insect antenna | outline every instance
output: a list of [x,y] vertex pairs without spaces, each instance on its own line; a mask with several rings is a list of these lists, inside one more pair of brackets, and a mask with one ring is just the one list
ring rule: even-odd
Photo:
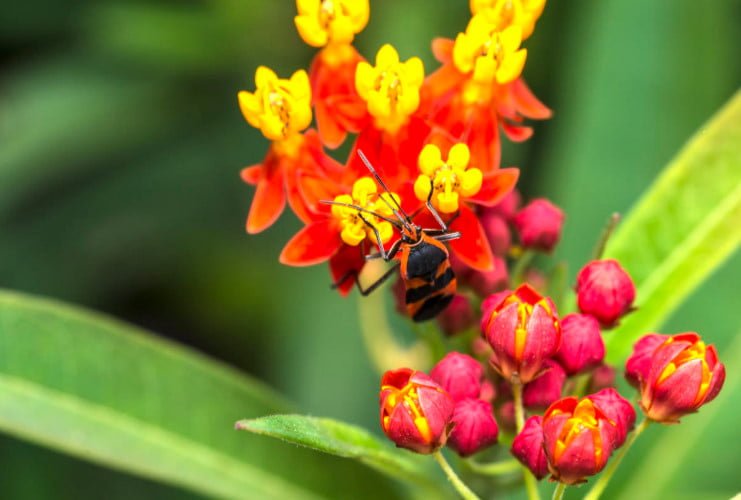
[[327,205],[336,205],[351,208],[360,212],[369,214],[374,216],[380,219],[390,223],[395,227],[400,230],[402,229],[402,222],[390,218],[373,211],[364,208],[357,205],[348,203],[326,200],[320,200],[319,203]]
[[406,228],[411,231],[410,223],[411,219],[392,195],[390,190],[362,151],[358,150],[357,152],[361,160],[385,192],[389,194],[389,197],[397,208],[395,208],[382,196],[378,196],[392,211],[399,219]]

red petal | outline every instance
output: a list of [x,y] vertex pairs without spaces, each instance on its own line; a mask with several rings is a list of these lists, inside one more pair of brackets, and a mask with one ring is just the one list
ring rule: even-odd
[[293,266],[308,266],[317,264],[325,261],[335,254],[342,244],[339,234],[333,227],[331,218],[308,224],[290,240],[283,249],[279,259],[281,263]]
[[435,58],[440,62],[444,64],[452,60],[452,53],[454,44],[454,40],[446,38],[439,37],[432,40],[432,52]]
[[521,77],[512,83],[512,95],[516,103],[518,112],[526,117],[534,119],[549,119],[552,115],[552,111],[539,100],[535,96]]
[[252,165],[241,170],[240,175],[241,179],[248,184],[255,185],[259,182],[261,174],[263,170],[263,164]]
[[500,169],[492,173],[484,175],[481,189],[477,194],[467,199],[468,201],[489,207],[493,206],[500,202],[503,198],[513,190],[517,182],[519,175],[519,169],[515,168]]
[[533,133],[533,129],[529,127],[517,125],[502,119],[501,125],[503,130],[505,134],[511,141],[516,142],[522,142],[530,138]]
[[480,271],[491,271],[494,267],[494,257],[481,224],[471,209],[462,204],[459,211],[459,215],[450,229],[461,232],[461,238],[450,241],[450,247],[462,261],[470,267]]
[[318,101],[315,107],[315,116],[317,124],[318,132],[322,142],[329,148],[334,149],[340,146],[346,137],[346,133],[334,117],[328,106]]
[[361,251],[360,245],[356,247],[347,245],[342,245],[339,251],[330,258],[329,265],[333,283],[337,283],[341,280],[343,280],[341,284],[337,287],[338,292],[343,296],[347,295],[355,285],[355,279],[347,277],[349,273],[359,274],[365,263],[365,259]]
[[246,229],[248,233],[253,234],[259,233],[267,228],[275,222],[281,214],[285,206],[286,200],[286,196],[283,185],[283,175],[280,169],[275,169],[269,177],[263,179],[258,183],[256,192],[253,199],[246,224]]

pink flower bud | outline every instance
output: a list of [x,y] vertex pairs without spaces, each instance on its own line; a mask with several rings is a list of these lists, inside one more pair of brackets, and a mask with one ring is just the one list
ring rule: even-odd
[[593,316],[578,314],[570,314],[561,319],[561,344],[555,358],[563,367],[568,375],[573,375],[597,366],[601,363],[605,355],[605,348],[598,322]]
[[636,293],[634,284],[627,272],[613,259],[592,261],[582,268],[577,277],[577,284],[576,288],[578,306],[582,313],[593,315],[604,327],[608,328],[614,326],[620,317],[630,311]]
[[481,337],[477,336],[471,342],[471,350],[474,356],[479,359],[483,360],[487,360],[491,355],[492,351],[491,347],[485,339]]
[[566,379],[566,373],[562,367],[557,363],[551,360],[547,360],[544,364],[544,369],[543,373],[533,380],[525,385],[523,391],[523,402],[526,407],[530,409],[545,409],[557,400],[561,398],[563,385]]
[[615,368],[606,364],[604,364],[596,368],[595,368],[591,375],[588,393],[594,393],[603,389],[615,386],[616,373]]
[[509,278],[506,261],[501,257],[495,255],[493,259],[494,261],[494,269],[491,271],[471,271],[466,277],[464,283],[474,290],[475,293],[480,296],[485,296],[508,289]]
[[681,416],[694,412],[701,406],[713,400],[721,389],[725,379],[725,366],[719,362],[714,345],[706,345],[697,333],[689,332],[672,336],[664,341],[653,353],[648,374],[641,384],[641,407],[649,419],[664,423],[677,423]]
[[479,399],[491,403],[496,398],[497,394],[496,388],[492,382],[488,380],[484,380],[482,384]]
[[454,409],[454,401],[443,389],[424,373],[405,368],[395,370],[388,371],[382,376],[380,396],[380,418],[383,431],[398,447],[406,448],[418,453],[429,454],[445,444],[450,428],[451,419]]
[[452,419],[454,425],[447,444],[461,456],[469,456],[495,443],[498,436],[498,426],[494,417],[491,404],[479,399],[465,399],[456,403]]
[[559,208],[543,197],[532,201],[515,215],[513,222],[519,234],[520,240],[524,247],[537,249],[549,253],[559,241],[564,220],[564,214]]
[[474,311],[469,299],[464,295],[456,294],[448,306],[438,315],[436,319],[441,329],[446,335],[451,336],[463,332],[476,323],[476,319],[474,315]]
[[504,217],[496,212],[490,210],[482,212],[479,216],[479,220],[492,250],[495,255],[502,257],[506,256],[511,246],[511,231]]
[[443,388],[456,402],[465,399],[472,398],[474,399],[479,397],[484,370],[481,364],[471,356],[457,352],[450,352],[434,366],[430,373],[431,378]]
[[543,479],[548,473],[548,462],[543,448],[544,442],[544,438],[542,426],[542,417],[536,415],[527,419],[521,432],[517,434],[514,439],[510,450],[513,456],[529,469],[538,480]]
[[490,211],[502,216],[507,222],[511,222],[515,215],[521,204],[521,196],[518,190],[513,189],[497,204],[493,207],[484,209],[488,212]]
[[634,345],[632,353],[626,362],[625,373],[626,380],[635,388],[640,389],[641,382],[647,379],[651,365],[651,361],[654,353],[658,347],[664,343],[671,336],[660,334],[647,334],[639,339]]
[[586,397],[593,402],[595,406],[601,410],[614,425],[616,429],[615,448],[620,447],[624,442],[629,432],[633,429],[636,418],[636,413],[631,403],[620,395],[614,388],[607,388]]
[[588,398],[580,400],[574,397],[568,397],[554,403],[546,410],[542,423],[544,438],[544,449],[553,479],[571,485],[584,482],[586,477],[596,474],[603,469],[614,448],[616,429],[607,416]]
[[514,375],[523,383],[530,382],[539,374],[545,361],[556,353],[560,342],[560,326],[555,306],[549,298],[543,297],[526,284],[522,284],[515,292],[498,294],[487,299],[481,306],[485,310],[481,325],[484,335],[494,351],[490,361],[492,365],[505,379],[511,380]]

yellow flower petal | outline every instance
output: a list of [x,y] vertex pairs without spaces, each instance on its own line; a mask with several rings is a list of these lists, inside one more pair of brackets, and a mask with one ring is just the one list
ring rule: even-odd
[[320,9],[321,4],[321,0],[296,0],[296,4],[298,12],[302,15],[312,15]]
[[366,204],[363,200],[368,197],[369,194],[375,194],[378,189],[376,184],[374,180],[370,177],[365,176],[359,179],[354,182],[352,190],[352,198],[359,201],[361,206]]
[[410,115],[416,111],[420,104],[420,100],[419,91],[416,89],[407,89],[409,90],[399,95],[397,103],[398,107],[402,114],[406,115]]
[[369,92],[373,89],[376,77],[376,72],[370,64],[364,61],[360,61],[356,66],[355,81],[356,90],[362,99],[368,100]]
[[351,19],[345,16],[335,18],[331,25],[332,43],[347,44],[352,43],[355,32]]
[[245,91],[240,91],[238,94],[238,100],[241,112],[248,123],[255,128],[259,128],[260,124],[259,114],[261,113],[261,104],[259,99],[255,94]]
[[[381,241],[385,244],[390,240],[393,235],[393,227],[390,223],[385,221],[381,221],[375,225],[379,232]],[[372,241],[376,241],[375,233],[371,230],[368,236]]]
[[512,54],[507,56],[502,62],[496,73],[496,79],[498,83],[503,84],[509,83],[518,78],[521,74],[525,64],[527,53],[527,49],[522,49]]
[[370,114],[377,118],[384,118],[391,115],[391,102],[388,96],[377,91],[371,91],[367,97],[368,109]]
[[307,72],[304,70],[298,70],[293,73],[289,80],[289,91],[295,100],[306,98],[311,99],[311,88]]
[[399,63],[399,57],[398,53],[394,47],[389,44],[384,44],[379,50],[376,56],[376,67],[380,69],[385,68],[389,66],[395,65]]
[[264,66],[259,66],[256,71],[255,76],[255,83],[257,88],[265,87],[276,81],[278,79],[276,73],[269,68]]
[[422,60],[417,57],[412,57],[404,63],[404,69],[406,78],[405,81],[408,85],[420,86],[424,79],[424,66]]
[[443,163],[443,162],[440,150],[435,144],[426,144],[423,148],[418,157],[418,165],[421,172],[431,178],[434,176],[435,172]]
[[461,197],[469,197],[475,195],[480,191],[482,185],[483,175],[481,171],[477,168],[472,168],[465,171],[462,175],[460,190]]
[[[348,207],[341,205],[332,205],[331,208],[332,215],[338,218],[345,217],[349,212],[353,212],[354,210]],[[353,204],[353,200],[351,196],[346,194],[335,196],[334,201],[340,203]]]
[[450,192],[442,192],[437,195],[436,200],[437,201],[436,206],[438,210],[444,213],[455,213],[458,209],[458,200],[459,196],[457,192],[452,191]]
[[309,45],[316,47],[321,47],[327,44],[329,40],[328,34],[319,23],[319,21],[317,17],[307,15],[305,16],[297,16],[293,19],[300,37]]
[[499,38],[502,45],[502,50],[506,53],[511,53],[516,51],[520,46],[522,39],[522,28],[517,25],[512,25],[500,32]]
[[348,224],[343,227],[341,234],[341,238],[343,242],[351,246],[356,246],[360,244],[366,237],[365,225],[362,221],[358,224]]
[[414,184],[414,193],[418,200],[426,202],[432,189],[432,183],[431,179],[427,176],[422,174],[417,177]]
[[473,75],[473,80],[480,83],[489,83],[493,82],[496,75],[497,66],[494,60],[485,56],[476,57]]
[[458,143],[452,146],[448,154],[447,164],[454,168],[461,169],[463,170],[467,167],[470,160],[470,152],[466,143]]
[[456,38],[453,49],[453,62],[457,69],[463,73],[469,73],[473,68],[473,60],[470,55],[470,48],[468,39],[464,33],[459,33]]

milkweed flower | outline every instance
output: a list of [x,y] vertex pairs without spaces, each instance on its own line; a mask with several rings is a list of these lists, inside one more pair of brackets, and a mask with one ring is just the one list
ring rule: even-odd
[[470,0],[470,8],[473,15],[481,13],[487,16],[491,23],[501,29],[508,26],[515,25],[520,27],[522,31],[522,40],[526,39],[532,34],[536,22],[542,13],[545,6],[546,0]]
[[329,172],[336,172],[339,168],[335,161],[324,154],[318,139],[313,131],[301,133],[311,122],[311,92],[306,71],[298,70],[288,79],[280,79],[270,68],[259,66],[255,75],[256,90],[252,92],[242,91],[238,92],[238,101],[243,115],[248,123],[261,131],[265,137],[273,141],[264,160],[260,163],[243,169],[240,176],[246,183],[257,186],[245,228],[250,233],[258,233],[270,226],[279,217],[288,201],[297,216],[305,222],[310,219],[311,203],[312,196],[306,196],[299,181],[301,177],[323,177]]
[[564,220],[564,214],[562,210],[543,197],[531,201],[514,216],[513,222],[519,235],[522,245],[526,248],[531,248],[550,253],[559,241]]
[[522,383],[528,383],[540,374],[544,368],[545,362],[557,352],[561,339],[561,328],[555,305],[550,298],[542,296],[527,284],[523,284],[513,292],[504,292],[496,294],[482,304],[484,311],[482,322],[482,331],[493,350],[491,364],[505,379],[512,380],[514,376]]
[[598,322],[592,316],[572,313],[561,319],[561,344],[555,358],[564,368],[569,375],[573,375],[597,366],[603,361],[605,354],[605,348]]
[[441,360],[436,364],[430,372],[430,377],[448,392],[455,402],[465,399],[474,398],[479,398],[484,371],[482,365],[475,359],[468,355],[453,351],[449,353]]
[[355,35],[364,29],[369,19],[369,0],[297,0],[298,14],[295,18],[295,23],[301,37],[307,44],[317,47],[322,47],[313,60],[309,72],[318,131],[322,142],[330,148],[336,148],[343,142],[348,132],[355,133],[360,131],[367,117],[366,106],[355,90],[355,74],[357,65],[364,59],[351,44]]
[[689,332],[671,336],[658,346],[652,355],[647,377],[641,381],[641,408],[649,419],[664,423],[676,423],[684,415],[695,412],[703,405],[713,400],[722,388],[725,378],[725,367],[719,360],[714,346],[705,344],[697,333]]
[[543,365],[543,372],[536,378],[525,385],[523,389],[523,403],[526,408],[545,409],[557,400],[561,398],[563,386],[566,380],[566,373],[562,367],[556,362],[552,360],[546,360]]
[[629,384],[639,390],[643,381],[647,380],[651,366],[653,355],[657,348],[670,338],[670,336],[662,334],[653,333],[642,336],[633,346],[633,351],[626,361],[625,370],[625,377]]
[[542,479],[548,475],[548,463],[543,446],[544,440],[541,416],[537,415],[526,419],[523,429],[515,436],[510,449],[511,454],[519,461],[529,469],[538,480]]
[[460,456],[466,457],[474,454],[494,444],[498,438],[498,426],[493,414],[492,404],[480,399],[468,398],[457,402],[453,414],[451,421],[453,425],[447,444],[451,448],[455,450]]
[[636,294],[635,286],[629,274],[613,259],[591,261],[581,269],[577,276],[577,282],[576,289],[578,306],[582,313],[589,314],[598,319],[602,326],[608,328],[614,326],[623,315],[627,314],[630,310]]
[[359,273],[365,262],[364,256],[368,253],[368,248],[377,248],[379,238],[382,245],[389,242],[394,233],[393,225],[382,217],[393,217],[391,206],[399,201],[398,196],[392,193],[379,193],[375,181],[369,177],[363,177],[354,182],[350,193],[344,193],[334,196],[331,208],[318,215],[290,240],[283,249],[280,256],[280,262],[291,266],[310,266],[329,260],[330,270],[340,292],[347,294],[354,284],[353,278]]
[[380,419],[383,432],[399,447],[406,448],[418,453],[427,454],[432,453],[446,443],[450,429],[450,424],[454,409],[453,399],[425,373],[405,368],[395,370],[388,371],[382,376],[380,396]]

